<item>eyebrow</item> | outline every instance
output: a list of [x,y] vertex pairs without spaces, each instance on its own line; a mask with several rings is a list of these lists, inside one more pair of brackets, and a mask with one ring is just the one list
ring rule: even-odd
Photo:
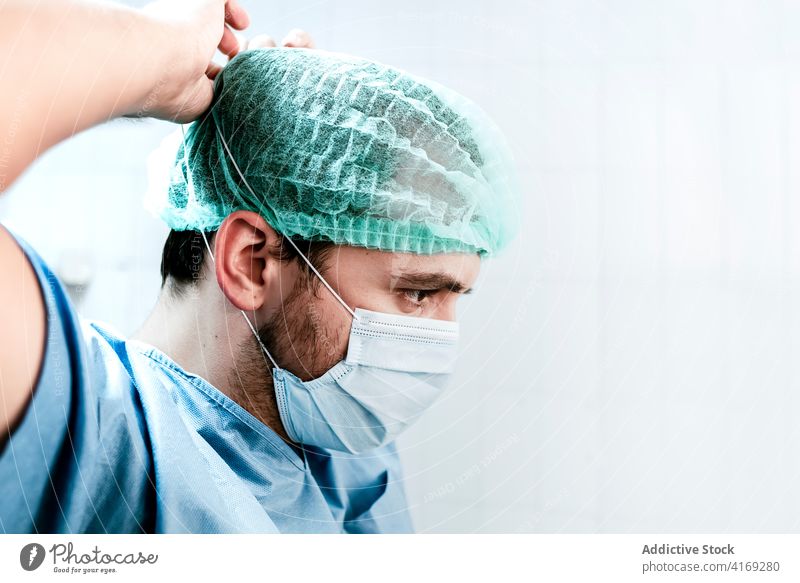
[[413,289],[432,290],[438,290],[447,289],[455,293],[464,294],[468,294],[472,293],[473,289],[446,272],[404,272],[406,273],[394,275],[392,280],[395,287],[400,287],[409,286]]

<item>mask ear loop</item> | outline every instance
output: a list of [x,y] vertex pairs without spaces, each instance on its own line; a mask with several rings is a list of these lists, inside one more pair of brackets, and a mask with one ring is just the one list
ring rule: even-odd
[[[241,313],[258,342],[260,346],[271,362],[274,368],[280,368],[277,364],[275,360],[262,342],[258,333],[244,311],[240,310]],[[200,231],[213,265],[215,264],[215,260],[204,231]]]

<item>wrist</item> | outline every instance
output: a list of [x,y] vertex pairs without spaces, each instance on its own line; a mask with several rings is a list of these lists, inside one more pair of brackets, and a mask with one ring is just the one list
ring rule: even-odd
[[136,78],[134,96],[123,115],[134,117],[148,117],[159,111],[161,102],[173,98],[175,91],[174,87],[183,81],[186,76],[180,69],[183,59],[179,49],[182,37],[174,22],[169,22],[152,13],[146,8],[139,10],[131,10],[129,25],[131,29],[131,38],[135,38],[138,45],[132,49],[137,55],[137,69],[133,74]]

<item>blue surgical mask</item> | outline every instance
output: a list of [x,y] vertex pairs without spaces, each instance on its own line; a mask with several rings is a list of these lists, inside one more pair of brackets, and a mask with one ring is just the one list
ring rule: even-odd
[[273,381],[280,417],[288,436],[295,442],[337,451],[361,453],[388,443],[417,420],[441,393],[449,376],[454,370],[459,328],[456,322],[414,317],[371,311],[359,308],[352,310],[321,275],[291,239],[287,238],[297,252],[352,318],[346,357],[314,381],[303,381],[287,370],[281,368],[263,343],[246,314],[242,313],[265,354],[272,364]]
[[358,308],[354,312],[346,357],[319,378],[304,382],[287,370],[273,367],[273,379],[281,419],[288,434],[294,441],[333,450],[360,453],[388,443],[417,420],[441,393],[454,365],[458,333],[458,323],[374,312]]

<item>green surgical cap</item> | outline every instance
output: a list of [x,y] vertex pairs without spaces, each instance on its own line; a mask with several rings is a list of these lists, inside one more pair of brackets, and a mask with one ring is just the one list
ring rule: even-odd
[[474,252],[493,255],[513,237],[518,212],[510,167],[510,153],[499,131],[476,105],[451,90],[389,66],[351,56],[307,49],[268,48],[247,51],[234,58],[216,78],[213,103],[207,114],[189,127],[177,156],[166,197],[154,209],[172,230],[216,230],[229,214],[240,209],[258,212],[276,231],[286,236],[389,251],[417,253]]

